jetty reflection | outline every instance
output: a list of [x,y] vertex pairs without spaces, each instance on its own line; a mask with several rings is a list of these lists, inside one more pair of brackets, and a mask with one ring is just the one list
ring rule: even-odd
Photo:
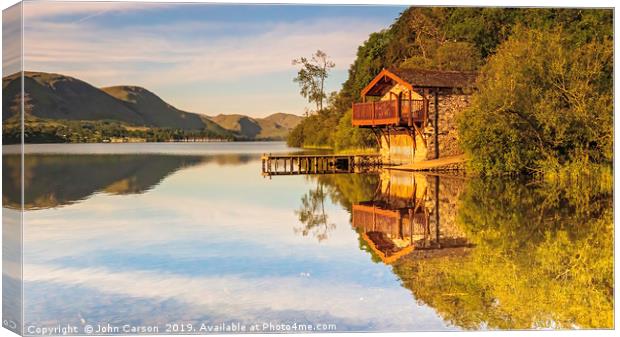
[[416,250],[428,250],[447,249],[471,246],[463,234],[455,228],[455,224],[442,224],[440,213],[440,177],[423,175],[418,173],[398,171],[383,171],[380,176],[380,181],[373,199],[352,205],[352,225],[359,233],[363,241],[367,243],[373,254],[386,264],[391,264]]

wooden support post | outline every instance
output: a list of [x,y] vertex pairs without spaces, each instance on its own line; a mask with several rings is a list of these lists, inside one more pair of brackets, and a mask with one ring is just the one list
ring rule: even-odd
[[424,128],[427,126],[428,120],[429,97],[429,91],[426,87],[423,91],[422,95],[423,99],[422,114],[423,114],[422,119],[422,128]]
[[437,159],[439,158],[439,141],[438,137],[439,133],[438,116],[439,112],[438,103],[438,89],[435,89],[434,99],[434,103],[435,107],[434,108],[435,112],[434,113],[434,158]]
[[402,99],[402,92],[398,94],[396,98],[396,106],[397,120],[395,124],[398,125],[400,124],[402,112],[402,103],[401,105]]
[[436,237],[436,241],[439,249],[440,247],[441,249],[440,242],[440,230],[439,221],[440,223],[439,207],[440,203],[439,202],[439,194],[440,180],[439,176],[435,176],[435,213]]
[[372,115],[371,122],[374,127],[375,123],[375,101],[373,101],[372,104]]
[[408,121],[408,125],[411,127],[413,124],[413,111],[412,98],[412,94],[411,90],[408,91],[409,103],[409,108]]
[[414,124],[413,129],[414,127],[413,131],[410,127],[409,132],[411,139],[412,142],[411,147],[411,163],[413,163],[414,162],[415,152],[417,148],[417,146],[415,138],[415,130],[416,126]]

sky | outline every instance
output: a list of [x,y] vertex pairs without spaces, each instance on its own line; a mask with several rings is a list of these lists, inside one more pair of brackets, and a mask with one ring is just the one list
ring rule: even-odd
[[238,113],[260,118],[276,112],[283,112],[303,115],[305,108],[313,107],[299,93],[298,85],[292,81],[298,71],[291,61],[301,56],[309,56],[318,49],[325,51],[336,64],[326,84],[327,92],[338,90],[346,79],[349,66],[354,61],[357,47],[367,39],[369,34],[388,27],[405,8],[401,6],[313,6],[287,5],[230,5],[165,3],[63,2],[26,2],[24,6],[24,70],[60,73],[78,78],[98,87],[118,85],[133,85],[142,86],[154,92],[167,102],[183,110],[211,115]]

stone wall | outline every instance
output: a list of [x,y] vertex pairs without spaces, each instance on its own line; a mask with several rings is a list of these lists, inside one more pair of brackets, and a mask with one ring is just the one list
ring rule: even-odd
[[[469,106],[471,96],[467,94],[445,91],[439,93],[438,98],[438,108],[439,106],[438,123],[439,157],[443,157],[457,155],[463,153],[459,146],[457,123],[458,116]],[[425,128],[425,134],[427,138],[428,151],[427,152],[427,159],[435,159],[435,146],[434,129],[435,125]],[[429,110],[429,121],[434,124],[435,104],[435,99],[433,95],[430,95]]]

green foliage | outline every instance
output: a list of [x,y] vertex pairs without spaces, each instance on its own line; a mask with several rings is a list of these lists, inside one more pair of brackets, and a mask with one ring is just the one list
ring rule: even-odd
[[474,96],[472,107],[461,116],[459,128],[463,148],[471,157],[471,169],[475,172],[486,174],[546,172],[576,160],[583,160],[595,163],[611,162],[613,151],[613,125],[612,62],[613,52],[612,39],[605,37],[577,46],[573,38],[563,30],[545,31],[526,29],[518,29],[516,33],[503,44],[482,70],[478,83],[478,93]]
[[445,70],[450,70],[473,71],[478,69],[482,62],[479,50],[472,44],[468,42],[454,42],[448,41],[438,48],[435,57],[435,65],[438,69]]
[[391,43],[391,34],[389,30],[384,30],[376,33],[372,33],[369,37],[358,49],[355,61],[349,69],[348,78],[345,82],[340,92],[343,101],[339,107],[345,110],[350,108],[352,103],[358,101],[360,91],[384,68],[389,66],[386,60],[386,49]]
[[[93,143],[129,140],[152,142],[187,141],[207,139],[216,139],[235,140],[232,136],[223,137],[219,132],[205,128],[201,130],[190,130],[166,128],[149,128],[143,127],[139,128],[133,127],[121,122],[109,120],[94,121],[74,120],[53,120],[34,119],[25,121],[24,130],[24,143]],[[12,122],[3,124],[3,144],[19,144],[21,140],[21,124]]]
[[376,140],[369,130],[352,127],[351,121],[352,115],[352,110],[349,109],[339,121],[336,129],[332,136],[333,143],[335,151],[340,151],[352,148],[361,147],[372,148],[370,147],[376,146]]
[[323,110],[318,113],[308,116],[289,133],[287,140],[287,145],[294,147],[320,147],[331,146],[331,133],[334,125],[338,124],[338,116],[334,114],[329,110]]

